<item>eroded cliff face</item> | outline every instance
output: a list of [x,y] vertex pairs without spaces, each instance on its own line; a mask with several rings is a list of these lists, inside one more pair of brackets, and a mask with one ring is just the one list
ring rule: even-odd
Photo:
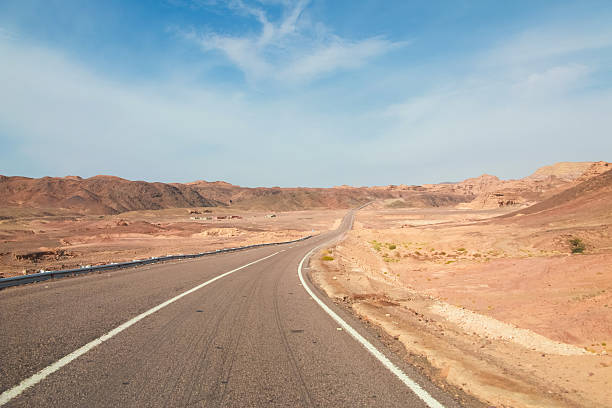
[[[591,179],[611,169],[610,164],[606,162],[580,162],[576,163],[564,162],[549,166],[542,167],[531,175],[522,179],[493,182],[473,181],[471,183],[473,191],[478,191],[474,200],[468,203],[459,204],[458,208],[471,209],[488,209],[504,207],[525,207],[537,203],[587,180]],[[460,184],[478,179],[468,179]]]
[[531,175],[525,179],[538,180],[545,179],[552,176],[562,180],[571,181],[575,180],[587,171],[595,163],[591,162],[561,162],[551,165],[542,167],[538,169]]

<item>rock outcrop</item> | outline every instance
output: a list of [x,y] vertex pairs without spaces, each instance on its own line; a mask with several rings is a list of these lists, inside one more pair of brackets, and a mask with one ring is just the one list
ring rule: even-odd
[[599,175],[611,168],[608,162],[562,162],[553,165],[540,168],[531,175],[522,179],[514,180],[499,180],[495,182],[482,183],[477,196],[469,203],[461,203],[458,208],[481,209],[487,209],[503,207],[526,207],[544,200],[576,185]]

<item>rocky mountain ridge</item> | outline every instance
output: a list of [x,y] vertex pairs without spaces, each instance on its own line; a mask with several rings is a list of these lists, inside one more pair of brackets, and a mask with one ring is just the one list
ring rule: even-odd
[[392,206],[413,207],[451,207],[481,209],[504,207],[524,207],[544,200],[610,169],[610,162],[589,162],[571,163],[563,162],[550,166],[542,167],[530,176],[516,180],[502,180],[495,176],[486,174],[456,183],[427,184],[419,186],[413,185],[395,185],[364,187],[341,186],[329,188],[240,187],[223,181],[210,182],[201,180],[190,183],[168,183],[132,181],[113,176],[97,176],[85,179],[78,176],[33,178],[0,176],[0,208],[61,209],[76,213],[93,214],[113,214],[129,211],[174,208],[225,206],[247,209],[282,211],[315,208],[349,208],[374,200],[392,200]]

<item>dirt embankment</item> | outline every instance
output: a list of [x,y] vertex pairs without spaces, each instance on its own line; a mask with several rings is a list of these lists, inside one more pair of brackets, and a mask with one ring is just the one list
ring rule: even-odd
[[[414,362],[426,361],[426,368],[442,385],[446,382],[493,405],[519,407],[568,406],[612,407],[612,303],[612,237],[609,230],[610,220],[597,211],[589,211],[595,218],[578,216],[574,205],[572,216],[538,220],[529,216],[494,218],[503,211],[483,211],[391,209],[363,210],[358,215],[354,227],[345,240],[313,259],[313,278],[331,297],[350,306],[356,314],[381,327],[403,345],[410,355],[419,356]],[[577,238],[586,243],[583,253],[572,253],[571,239]]]

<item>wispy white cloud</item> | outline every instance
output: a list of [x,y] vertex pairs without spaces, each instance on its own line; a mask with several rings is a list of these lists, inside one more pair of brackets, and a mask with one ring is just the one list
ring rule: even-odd
[[[325,179],[326,166],[297,177],[295,172],[285,170],[306,164],[315,150],[319,159],[334,166],[333,151],[340,147],[340,123],[290,100],[262,103],[239,91],[216,90],[212,87],[163,80],[138,85],[101,76],[62,53],[22,42],[0,41],[0,50],[4,63],[0,65],[0,93],[0,173],[34,175],[38,176],[76,174],[84,176],[107,173],[135,179],[170,181],[191,181],[198,178],[227,180],[246,185],[272,185],[317,184],[315,178]],[[328,152],[320,152],[319,147],[324,144],[331,147]]]
[[[395,63],[372,75],[368,84],[338,81],[332,86],[303,86],[280,94],[266,94],[239,86],[219,90],[210,83],[159,78],[134,82],[113,79],[56,50],[37,46],[20,39],[1,39],[0,90],[0,172],[34,175],[113,173],[124,177],[186,182],[197,178],[220,179],[247,185],[307,185],[415,183],[463,179],[486,171],[502,176],[522,177],[542,164],[563,160],[608,160],[612,155],[609,131],[612,126],[612,85],[610,74],[610,51],[595,45],[591,31],[587,28],[566,35],[538,34],[539,48],[548,49],[559,43],[571,45],[546,57],[516,59],[531,52],[532,41],[516,41],[526,33],[460,61],[466,69],[459,72],[439,69],[440,65],[457,61],[440,61],[409,68]],[[267,15],[255,16],[256,10],[239,12],[261,20],[257,27],[271,26],[252,36],[207,35],[219,42],[210,49],[226,50],[228,57],[256,80],[273,78],[300,83],[342,69],[354,69],[400,45],[379,37],[355,41],[336,37],[325,28],[318,32],[301,18],[306,10],[293,4],[279,21],[269,22]],[[391,89],[404,97],[389,101],[383,97]],[[375,107],[362,101],[369,98],[376,101]],[[199,33],[193,39],[204,41]]]
[[290,82],[301,82],[311,80],[337,71],[358,68],[366,64],[372,59],[407,44],[407,42],[394,42],[381,37],[372,37],[360,40],[350,40],[339,37],[320,24],[312,24],[307,18],[303,18],[308,1],[302,0],[295,2],[283,2],[284,8],[283,16],[277,21],[271,21],[263,8],[251,5],[239,0],[232,0],[226,6],[234,12],[254,18],[261,27],[259,32],[236,36],[220,34],[213,31],[204,34],[193,31],[184,33],[185,37],[198,42],[205,51],[220,51],[230,61],[243,71],[250,80],[265,80],[272,79]]
[[273,65],[264,58],[253,40],[248,38],[221,36],[213,34],[209,34],[204,38],[200,38],[201,46],[207,50],[219,50],[223,52],[227,58],[252,79],[256,79],[268,76],[273,73]]
[[528,63],[546,62],[556,58],[566,58],[573,55],[588,52],[609,52],[612,47],[612,30],[607,19],[603,25],[595,20],[584,26],[573,26],[569,24],[565,24],[558,26],[543,26],[536,29],[528,29],[510,38],[506,38],[492,50],[488,50],[483,59],[488,65],[522,65]]
[[515,92],[526,97],[535,98],[539,96],[552,97],[565,94],[569,91],[579,86],[583,81],[587,80],[589,75],[594,71],[594,68],[578,63],[568,63],[570,64],[558,65],[539,71],[533,71],[517,82],[514,87]]
[[281,45],[286,38],[297,32],[297,22],[299,18],[308,4],[309,0],[299,0],[296,2],[283,2],[281,3],[285,8],[284,14],[280,21],[275,24],[269,20],[264,10],[255,6],[251,6],[240,0],[231,0],[227,5],[230,9],[256,18],[262,27],[260,35],[256,39],[255,44],[259,47],[264,47],[270,45]]
[[356,42],[350,42],[337,38],[315,50],[307,54],[298,56],[281,70],[281,76],[289,80],[308,80],[327,73],[342,69],[354,69],[364,65],[371,59],[398,47],[403,44],[389,42],[383,38],[376,37]]
[[559,35],[560,30],[552,29],[548,32],[540,31],[536,38],[526,41],[530,34],[524,33],[480,54],[469,62],[467,73],[439,79],[434,86],[417,95],[407,97],[403,102],[391,104],[381,111],[377,122],[387,123],[378,137],[368,142],[364,150],[370,152],[370,157],[381,157],[387,145],[395,148],[385,152],[390,163],[400,163],[406,159],[408,151],[411,158],[435,157],[439,170],[446,168],[447,174],[452,174],[454,168],[464,168],[455,177],[441,176],[457,180],[479,173],[471,168],[480,165],[481,171],[495,172],[501,176],[523,176],[515,170],[517,162],[530,165],[532,170],[543,163],[565,160],[604,160],[612,154],[612,146],[608,134],[612,124],[612,116],[607,112],[612,104],[612,84],[609,76],[611,51],[601,52],[608,44],[607,39],[612,29],[592,37],[590,30]]

